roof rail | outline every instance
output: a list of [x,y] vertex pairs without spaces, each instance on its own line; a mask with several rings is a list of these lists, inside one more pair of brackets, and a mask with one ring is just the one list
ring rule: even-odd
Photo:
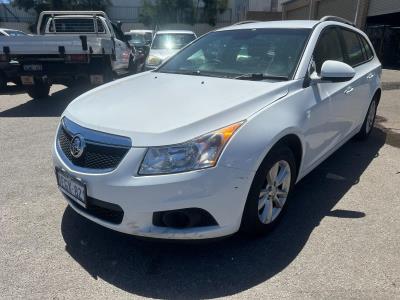
[[334,16],[324,16],[324,17],[320,19],[320,22],[330,21],[334,21],[344,23],[348,25],[350,25],[355,27],[355,24],[353,22],[349,21],[346,19],[340,17]]
[[232,26],[239,25],[254,23],[260,22],[261,21],[251,20],[244,20],[246,21],[241,21],[233,24]]

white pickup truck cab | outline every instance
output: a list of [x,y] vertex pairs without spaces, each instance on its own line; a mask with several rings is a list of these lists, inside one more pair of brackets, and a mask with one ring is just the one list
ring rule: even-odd
[[39,17],[36,36],[16,36],[11,39],[0,38],[0,54],[8,60],[16,60],[20,62],[21,66],[19,74],[23,83],[27,88],[29,94],[34,98],[41,98],[48,95],[50,84],[59,83],[68,85],[88,79],[93,84],[101,84],[111,80],[116,76],[135,72],[135,57],[131,47],[126,41],[124,35],[118,27],[112,23],[104,12],[46,11],[41,13]]
[[294,185],[351,138],[367,139],[372,130],[381,93],[381,65],[366,34],[344,20],[334,17],[326,17],[319,21],[285,21],[249,23],[222,28],[201,37],[170,58],[154,71],[146,72],[113,82],[83,94],[71,103],[62,114],[53,149],[58,185],[71,207],[86,218],[109,228],[130,234],[149,237],[175,239],[204,239],[230,235],[240,230],[252,234],[264,234],[277,224],[287,206],[292,197]]

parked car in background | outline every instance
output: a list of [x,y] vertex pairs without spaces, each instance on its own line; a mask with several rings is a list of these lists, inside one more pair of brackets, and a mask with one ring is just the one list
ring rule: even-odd
[[150,45],[153,39],[154,33],[154,31],[152,30],[140,29],[136,29],[134,30],[130,30],[130,32],[128,33],[135,34],[143,35],[144,38],[146,43]]
[[146,62],[146,70],[151,70],[157,68],[164,61],[173,55],[177,52],[182,48],[193,41],[197,38],[195,33],[191,31],[179,30],[170,30],[166,31],[159,31],[155,33]]
[[148,40],[148,33],[147,33],[142,30],[131,30],[130,32],[126,32],[124,33],[129,44],[137,51],[138,57],[137,59],[138,63],[138,70],[142,70],[144,69],[145,61],[148,55],[150,50],[151,40],[152,39]]
[[[381,64],[366,34],[340,18],[331,17],[316,21],[291,21],[259,22],[231,26],[208,33],[180,51],[156,70],[131,76],[82,95],[70,104],[62,115],[53,147],[53,155],[58,185],[70,206],[83,216],[108,228],[130,234],[157,238],[180,239],[204,239],[229,235],[241,230],[250,234],[264,234],[277,224],[287,206],[295,184],[351,138],[365,139],[369,136],[373,127],[381,93]],[[163,39],[152,42],[158,47],[176,39]]]
[[116,25],[112,23],[104,12],[98,11],[60,11],[46,11],[41,13],[39,17],[36,36],[16,36],[12,38],[0,37],[0,55],[7,61],[16,60],[20,62],[21,66],[19,73],[20,78],[28,93],[33,98],[42,98],[48,95],[51,84],[56,83],[67,85],[88,81],[95,85],[110,81],[116,76],[118,76],[136,72],[136,63],[134,54],[123,33]]
[[23,36],[28,35],[22,31],[13,29],[1,28],[0,29],[0,36],[12,36],[10,37],[17,36]]
[[[18,61],[12,60],[8,60],[5,55],[0,55],[0,90],[4,90],[8,82],[13,82],[20,85],[20,80],[18,74],[19,65]],[[21,31],[17,30],[4,28],[0,28],[0,37],[7,37],[26,36],[27,34]],[[0,42],[0,49],[2,45]]]

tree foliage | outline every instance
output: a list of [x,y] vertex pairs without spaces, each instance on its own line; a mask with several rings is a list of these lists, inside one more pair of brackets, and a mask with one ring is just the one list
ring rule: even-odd
[[[37,15],[36,18],[42,11],[51,10],[100,10],[104,11],[107,7],[111,5],[110,0],[13,0],[12,2],[13,6],[15,6],[26,11],[31,10],[35,11]],[[33,32],[35,31],[37,20],[36,20],[35,24],[30,24],[29,29]]]
[[38,14],[45,10],[105,10],[107,6],[110,6],[111,4],[110,0],[12,0],[13,5],[26,11],[30,10],[34,10]]
[[143,0],[143,6],[139,17],[139,21],[147,26],[151,25],[155,26],[156,25],[170,23],[187,23],[192,24],[196,22],[205,22],[213,26],[216,24],[218,14],[224,12],[227,8],[228,0]]

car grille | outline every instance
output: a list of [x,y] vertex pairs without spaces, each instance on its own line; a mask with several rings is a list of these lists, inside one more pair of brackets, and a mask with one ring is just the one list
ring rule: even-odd
[[[95,131],[81,127],[65,118],[64,118],[60,127],[57,138],[58,142],[58,150],[61,151],[69,162],[76,166],[89,169],[110,171],[116,168],[130,149],[128,145],[129,138],[117,136]],[[77,134],[81,135],[85,140],[86,146],[80,158],[74,157],[71,152],[71,144],[73,137]],[[121,145],[117,145],[119,140]]]

